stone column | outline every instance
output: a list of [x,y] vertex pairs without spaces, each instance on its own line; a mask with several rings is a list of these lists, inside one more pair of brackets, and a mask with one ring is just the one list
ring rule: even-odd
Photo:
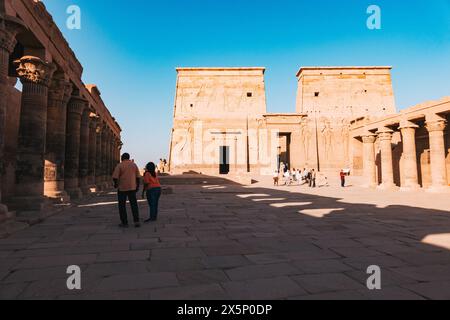
[[96,131],[96,156],[95,154],[96,160],[95,181],[95,183],[97,190],[102,190],[103,185],[103,179],[102,181],[103,176],[102,167],[102,142],[103,128],[100,122],[97,126]]
[[72,199],[78,199],[82,197],[82,193],[79,182],[80,154],[81,128],[81,120],[84,110],[88,107],[87,100],[79,96],[72,96],[69,102],[68,106],[67,129],[66,156],[65,181],[65,187]]
[[378,187],[381,189],[391,189],[396,187],[394,181],[393,166],[392,143],[393,131],[388,128],[381,128],[378,133],[378,138],[380,142],[381,156],[382,178],[382,184]]
[[369,134],[362,137],[363,143],[363,163],[364,179],[365,181],[363,186],[367,188],[375,188],[378,184],[376,170],[375,148],[376,134]]
[[89,187],[95,190],[96,188],[96,180],[95,182],[96,174],[96,166],[97,144],[97,128],[98,116],[93,113],[90,114],[89,133],[89,152],[88,159],[89,163],[88,170],[88,183]]
[[17,210],[24,211],[39,211],[43,209],[44,199],[44,163],[46,143],[47,120],[48,90],[52,76],[56,68],[54,64],[45,62],[38,57],[26,56],[15,62],[18,67],[17,72],[23,85],[21,107],[17,155],[16,184],[16,195],[14,202]]
[[[9,80],[8,74],[9,68],[9,58],[16,44],[16,36],[17,34],[23,26],[15,17],[5,17],[0,12],[0,159],[3,159],[5,140],[5,130],[6,114]],[[4,171],[3,162],[5,161],[0,161],[0,215],[5,214],[9,211],[6,206],[2,204],[2,184]]]
[[436,116],[430,116],[426,118],[426,127],[429,133],[429,138],[431,162],[431,170],[432,186],[427,190],[431,192],[442,192],[449,191],[446,166],[446,154],[445,147],[444,132],[447,123],[445,119],[435,115]]
[[111,177],[115,168],[115,159],[116,142],[116,138],[114,133],[112,133],[111,143],[110,160],[110,173]]
[[108,128],[105,124],[102,129],[102,133],[101,142],[102,142],[101,147],[101,169],[102,175],[101,179],[102,183],[102,190],[107,189],[107,163],[106,156],[108,136]]
[[105,180],[107,184],[109,183],[110,169],[110,160],[111,142],[111,132],[109,128],[108,127],[107,132],[106,148],[105,153]]
[[44,194],[51,199],[61,202],[66,202],[71,200],[65,190],[64,183],[65,156],[66,134],[67,104],[72,92],[72,85],[63,74],[58,74],[52,81],[49,91],[49,95],[47,111],[47,131],[46,142],[45,165],[45,173]]
[[113,132],[111,142],[110,159],[110,168],[111,176],[113,172],[115,167],[114,165],[115,163],[115,153],[116,143],[116,139],[114,134]]
[[114,168],[118,165],[120,157],[120,139],[118,138],[116,138],[116,141],[114,153]]
[[80,142],[79,165],[79,180],[80,188],[83,194],[86,195],[90,194],[90,188],[88,183],[89,163],[89,142],[90,128],[89,124],[91,111],[88,109],[84,109],[82,115],[81,119],[80,134]]
[[112,146],[113,136],[111,129],[108,128],[108,136],[106,154],[106,182],[108,187],[111,187],[112,181],[112,165],[111,160],[112,156],[111,154],[112,150]]
[[415,136],[416,130],[419,126],[409,121],[402,121],[399,128],[401,132],[402,136],[403,147],[402,166],[402,171],[403,183],[400,190],[403,191],[408,191],[417,190],[421,188],[418,182],[418,171],[417,156],[416,141]]

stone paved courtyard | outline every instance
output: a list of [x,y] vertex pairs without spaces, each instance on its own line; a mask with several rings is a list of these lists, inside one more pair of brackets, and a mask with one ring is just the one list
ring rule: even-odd
[[[351,187],[344,189],[332,187],[311,190],[305,187],[271,187],[269,179],[247,187],[225,181],[205,178],[203,183],[188,185],[173,179],[173,194],[163,196],[159,222],[136,229],[119,230],[114,193],[100,195],[0,241],[0,299],[450,299],[450,199],[444,194],[382,192]],[[82,291],[69,291],[66,286],[66,267],[78,264],[82,270]],[[382,268],[382,291],[369,291],[366,286],[367,268],[372,264]],[[147,204],[141,200],[141,218],[147,217]]]

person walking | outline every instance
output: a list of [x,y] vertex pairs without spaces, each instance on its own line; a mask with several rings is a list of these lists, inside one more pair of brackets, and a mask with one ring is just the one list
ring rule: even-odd
[[275,170],[273,176],[274,186],[278,186],[279,184],[279,174],[278,170]]
[[307,169],[305,168],[304,167],[302,174],[302,179],[304,182],[305,183],[309,183],[308,180],[309,173]]
[[149,206],[150,213],[150,217],[144,221],[146,223],[156,221],[158,216],[158,212],[159,200],[161,196],[162,192],[161,184],[158,177],[156,171],[156,165],[152,162],[146,165],[146,171],[144,175],[144,191],[146,195]]
[[286,167],[284,163],[282,161],[280,164],[280,169],[279,167],[280,174],[284,175],[285,171],[285,167]]
[[317,177],[316,172],[313,168],[310,174],[310,187],[312,188],[316,188],[316,179]]
[[128,153],[124,153],[121,158],[122,162],[116,166],[112,177],[114,182],[114,186],[118,191],[118,204],[121,223],[118,227],[124,228],[128,228],[128,218],[126,206],[127,198],[129,201],[131,206],[135,227],[139,229],[140,225],[139,210],[136,195],[139,189],[141,175],[140,177],[139,169],[135,163],[130,160],[130,156]]
[[346,182],[346,175],[344,171],[345,170],[341,170],[340,175],[341,183],[341,187],[344,188],[345,188]]
[[284,172],[284,182],[285,184],[283,185],[288,186],[291,184],[291,174],[289,170],[286,170],[285,174]]

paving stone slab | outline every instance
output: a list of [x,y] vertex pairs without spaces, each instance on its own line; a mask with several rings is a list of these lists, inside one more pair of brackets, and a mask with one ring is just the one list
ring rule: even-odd
[[140,251],[123,251],[113,252],[99,253],[97,257],[96,262],[111,262],[134,261],[148,261],[150,258],[150,251],[142,250]]
[[290,277],[294,280],[304,289],[308,292],[312,294],[323,293],[327,292],[340,291],[345,291],[363,289],[367,287],[361,284],[349,277],[344,274],[338,273],[330,273],[329,274],[303,275]]
[[270,254],[262,253],[264,254],[245,255],[246,258],[250,261],[255,264],[270,264],[288,262],[291,260],[286,254],[280,253],[268,253]]
[[450,280],[450,270],[449,266],[445,265],[427,265],[425,266],[421,266],[392,268],[391,270],[397,273],[415,280],[423,282],[428,282],[443,281]]
[[423,297],[434,300],[450,300],[450,281],[433,281],[435,282],[430,282],[408,285],[404,285],[403,287],[414,292]]
[[400,287],[387,287],[380,290],[360,290],[359,292],[366,297],[371,300],[397,300],[395,301],[402,300],[425,300],[423,297],[417,294],[410,290],[405,289]]
[[139,274],[146,273],[150,264],[149,262],[137,261],[124,261],[122,262],[113,262],[97,263],[91,264],[87,266],[86,270],[83,270],[82,277],[86,276],[90,278],[98,278],[116,275]]
[[148,270],[151,272],[165,272],[163,271],[172,272],[176,272],[194,270],[201,270],[205,269],[204,264],[202,263],[200,258],[179,258],[181,259],[173,258],[153,258],[149,261]]
[[201,250],[203,249],[195,248],[165,248],[161,249],[155,249],[151,250],[151,259],[170,259],[191,258],[200,258],[205,256],[205,253]]
[[225,282],[231,280],[227,276],[224,271],[217,269],[210,269],[208,270],[197,270],[183,271],[177,272],[177,278],[181,285],[197,285],[204,284]]
[[59,279],[63,278],[66,279],[67,277],[66,270],[67,272],[67,267],[62,266],[60,267],[56,267],[37,269],[24,269],[15,271],[10,273],[7,277],[3,279],[1,285],[11,283],[25,282],[29,282],[41,280],[53,279],[57,278]]
[[176,273],[169,273],[151,273],[128,275],[121,275],[113,276],[103,279],[94,291],[97,292],[121,291],[132,290],[149,289],[169,287],[179,286],[179,283],[176,277]]
[[246,257],[239,255],[234,256],[230,255],[231,256],[215,256],[202,258],[202,262],[205,267],[205,268],[212,269],[218,268],[219,269],[227,269],[245,266],[250,265],[251,263]]
[[358,270],[367,270],[368,266],[376,265],[383,269],[385,268],[396,267],[406,266],[406,262],[396,257],[385,255],[382,256],[368,257],[346,258],[342,259],[343,263],[352,267]]
[[364,295],[356,290],[348,290],[344,291],[340,291],[323,293],[316,294],[302,295],[294,297],[290,297],[289,300],[304,300],[325,301],[345,301],[352,300],[350,301],[361,300],[368,300],[367,296]]
[[312,274],[333,273],[342,273],[342,272],[354,270],[351,266],[347,265],[340,260],[336,259],[329,259],[325,260],[298,260],[292,263],[293,265],[306,274]]
[[17,283],[5,284],[1,284],[0,287],[0,300],[13,300],[18,298],[19,296],[25,289],[28,285],[28,283],[23,282],[19,282]]
[[84,294],[89,292],[95,288],[100,282],[102,278],[92,278],[88,276],[82,271],[81,286],[81,290],[69,290],[67,287],[67,279],[53,279],[39,280],[31,282],[26,288],[19,296],[19,299],[34,299],[39,298],[50,299],[54,299],[57,297],[65,295],[72,295],[76,296]]
[[278,276],[293,275],[302,273],[298,269],[291,265],[286,263],[279,263],[281,264],[257,265],[253,265],[240,267],[227,270],[226,272],[229,278],[234,281],[255,279],[266,278],[270,278]]
[[34,257],[29,257],[25,258],[19,263],[14,266],[14,270],[27,269],[34,269],[54,267],[61,266],[66,267],[73,265],[83,265],[93,263],[97,258],[97,254],[85,254],[83,255],[64,255],[56,256]]
[[278,277],[276,278],[260,279],[245,281],[239,281],[223,283],[222,285],[232,300],[262,300],[285,299],[293,296],[297,296],[306,294],[306,291],[302,289],[299,285],[287,277]]
[[151,300],[186,300],[190,301],[197,300],[228,300],[231,298],[229,296],[219,284],[205,284],[203,285],[197,285],[185,286],[173,288],[167,288],[161,289],[151,290],[150,295]]

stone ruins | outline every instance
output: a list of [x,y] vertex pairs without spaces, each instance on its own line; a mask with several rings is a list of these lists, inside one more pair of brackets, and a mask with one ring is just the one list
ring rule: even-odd
[[367,187],[413,189],[421,187],[431,191],[445,191],[449,189],[450,178],[449,131],[445,131],[450,114],[450,98],[429,102],[397,113],[391,78],[391,67],[313,67],[301,68],[297,74],[298,84],[296,113],[267,114],[264,74],[265,68],[178,68],[177,82],[169,165],[172,173],[199,173],[211,175],[227,174],[231,176],[272,175],[281,163],[288,164],[291,169],[313,168],[323,173],[337,175],[341,169],[349,169],[353,175],[364,175]]
[[[0,221],[8,217],[8,212],[38,212],[46,208],[47,204],[64,202],[72,198],[79,198],[95,190],[108,187],[113,166],[119,161],[121,142],[121,129],[102,101],[100,91],[96,85],[85,85],[81,80],[83,69],[42,2],[30,0],[0,1],[0,150],[1,168]],[[16,84],[19,79],[21,87]]]

